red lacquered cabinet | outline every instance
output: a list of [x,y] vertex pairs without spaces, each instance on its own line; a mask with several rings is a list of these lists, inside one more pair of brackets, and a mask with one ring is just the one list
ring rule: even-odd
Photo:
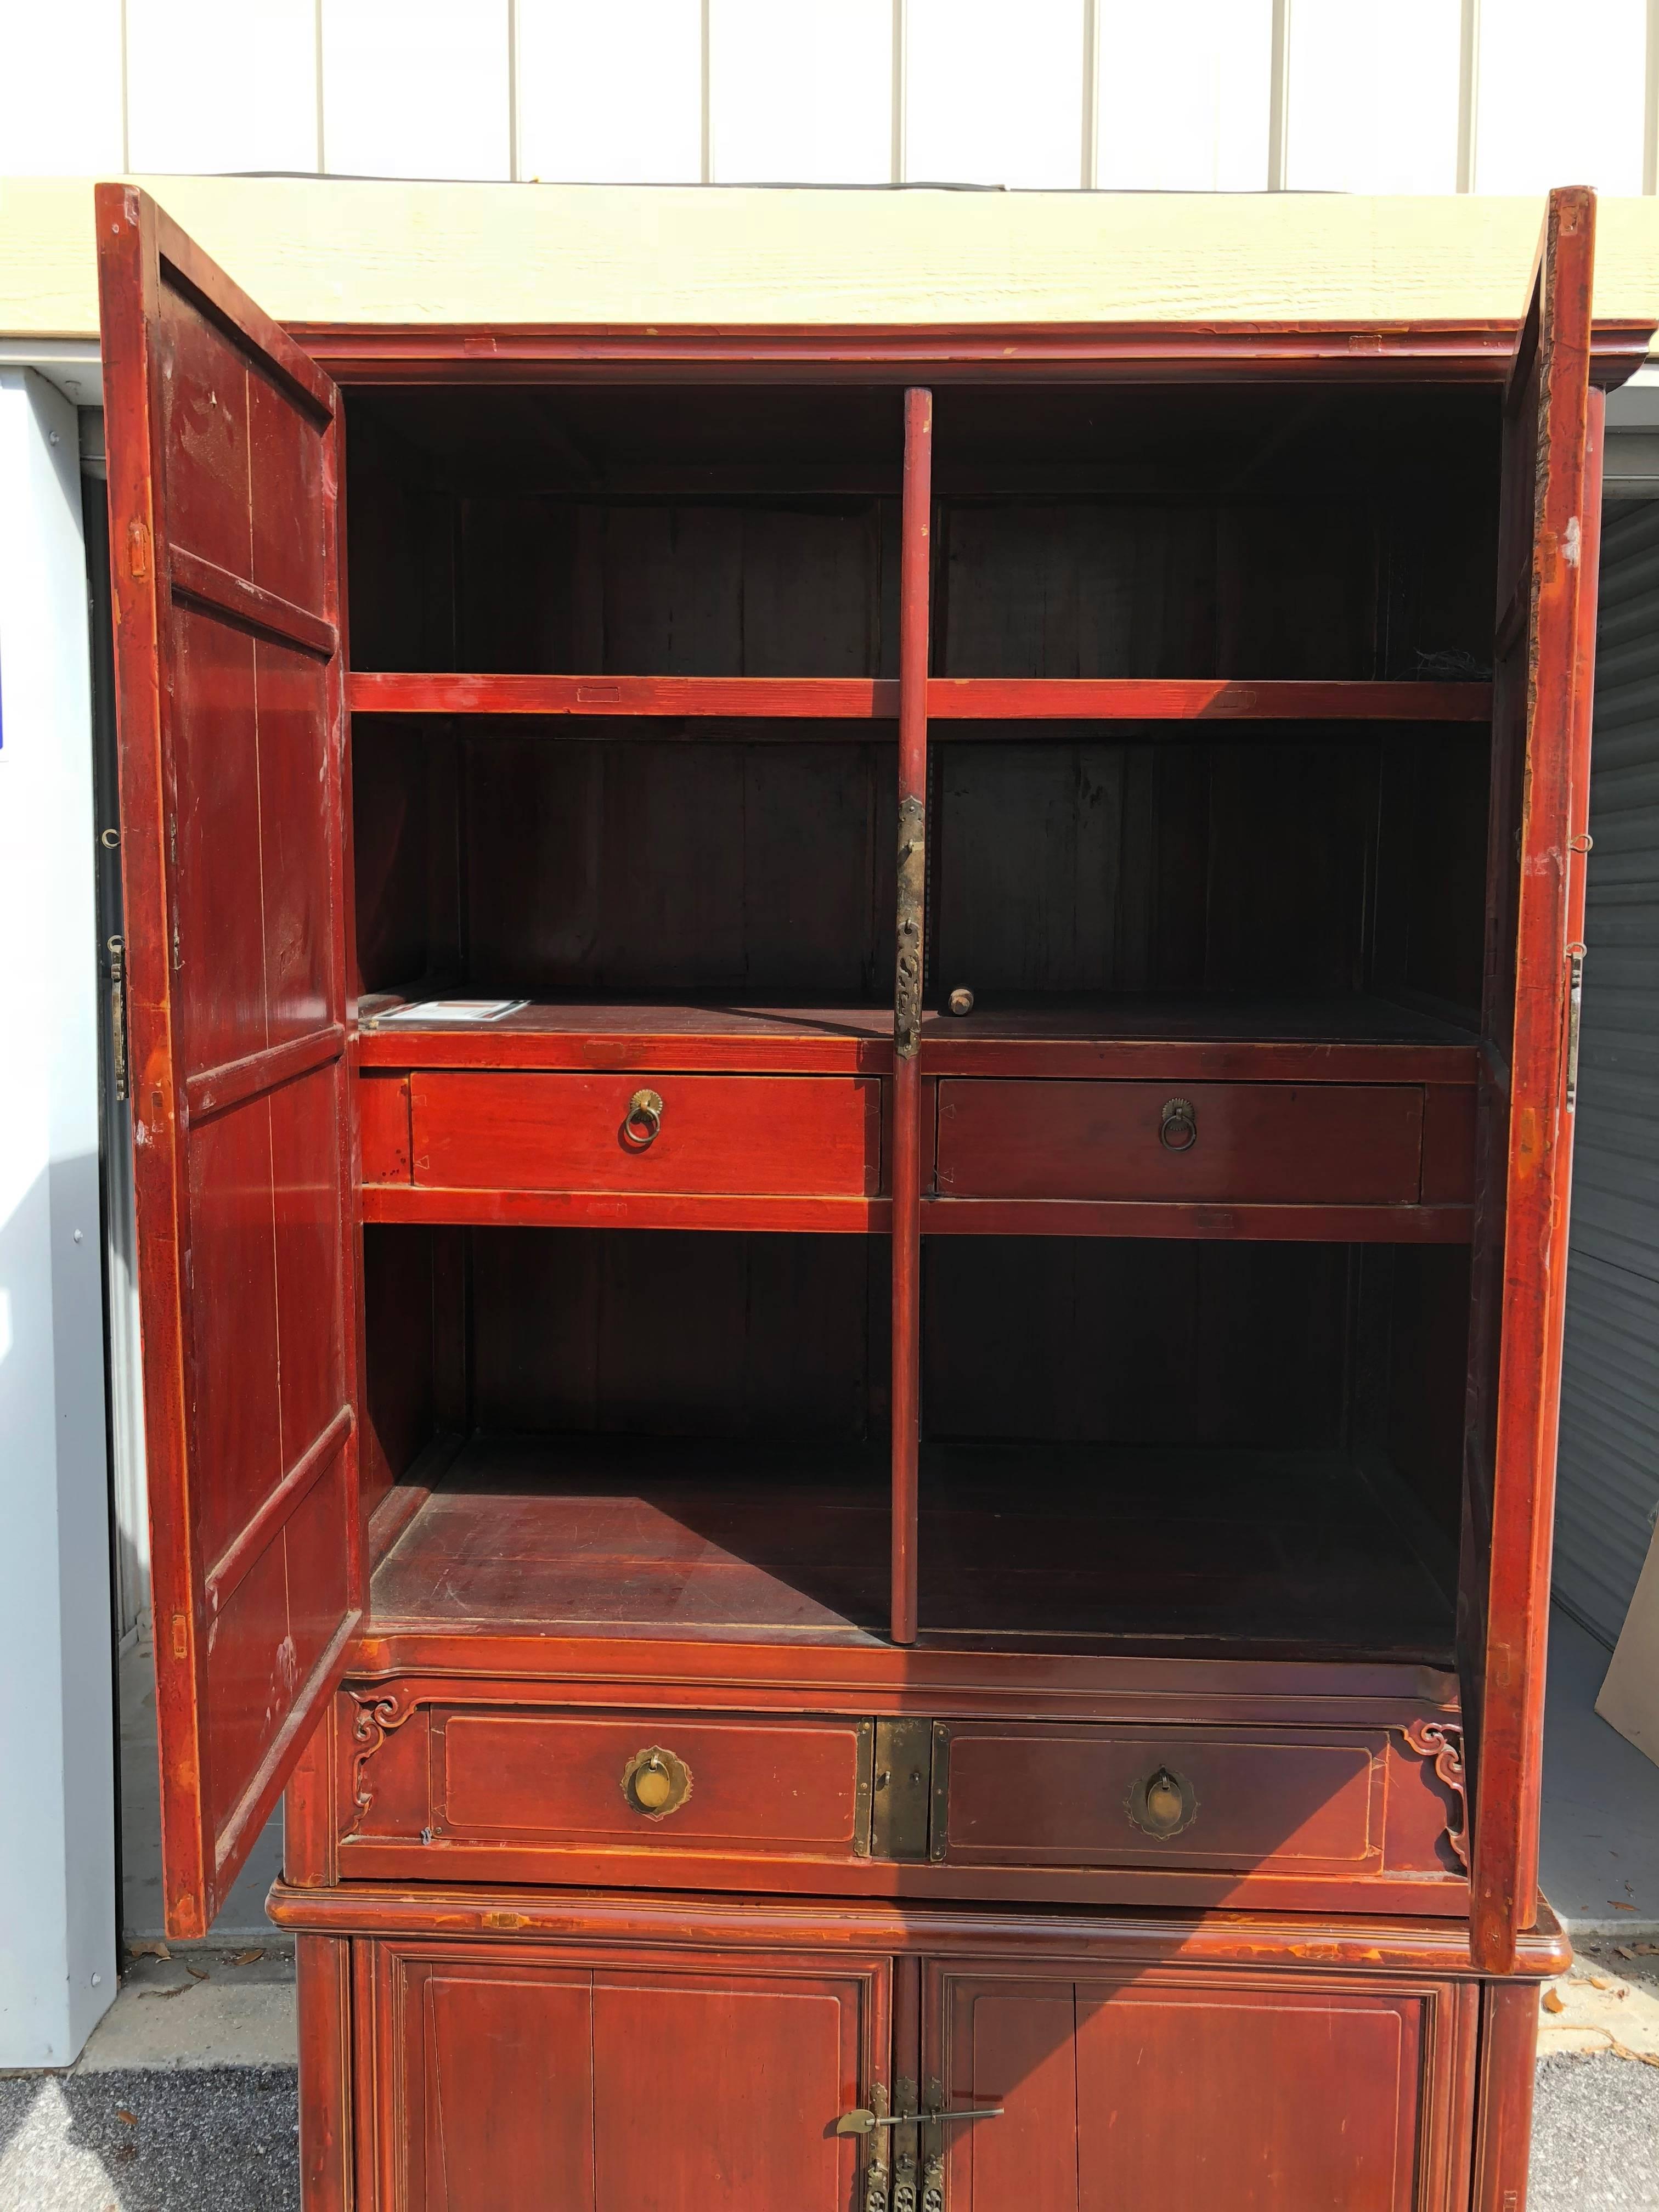
[[805,2212],[1070,2212],[1153,2199],[1242,2212],[1520,2212],[1538,1985],[1565,1951],[1535,1882],[1540,1717],[1577,1027],[1602,393],[1642,359],[1648,332],[1591,324],[1593,196],[1553,194],[1531,292],[1515,325],[879,331],[279,329],[139,192],[99,188],[128,969],[168,1925],[202,1933],[284,1789],[287,1863],[270,1909],[298,1937],[306,2212],[803,2207]]

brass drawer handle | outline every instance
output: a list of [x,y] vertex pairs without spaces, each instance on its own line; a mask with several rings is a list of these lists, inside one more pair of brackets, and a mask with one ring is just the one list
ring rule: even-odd
[[651,1144],[660,1132],[665,1104],[660,1096],[653,1090],[642,1089],[635,1093],[629,1102],[622,1127],[623,1139],[633,1149],[642,1151]]
[[664,1747],[653,1746],[635,1753],[624,1768],[621,1784],[623,1796],[632,1809],[653,1820],[662,1820],[683,1807],[690,1794],[692,1779],[690,1770],[676,1754]]
[[1159,1129],[1160,1142],[1166,1149],[1179,1152],[1190,1149],[1196,1143],[1197,1133],[1195,1112],[1191,1102],[1184,1098],[1176,1097],[1167,1100],[1162,1109]]
[[1125,1804],[1132,1821],[1146,1833],[1160,1839],[1170,1838],[1191,1826],[1198,1809],[1194,1787],[1189,1780],[1162,1765],[1133,1784]]

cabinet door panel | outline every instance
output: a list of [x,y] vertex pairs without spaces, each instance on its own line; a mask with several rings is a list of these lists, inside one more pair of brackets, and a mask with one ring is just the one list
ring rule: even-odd
[[1094,1970],[1066,1980],[933,1968],[924,2013],[924,2070],[942,2083],[946,2110],[1004,2107],[1001,2117],[951,2122],[940,2133],[949,2212],[995,2212],[1017,2201],[1024,2212],[1111,2212],[1129,2204],[1202,2205],[1207,2212],[1439,2212],[1448,2191],[1447,2100],[1425,2054],[1445,2072],[1453,2039],[1425,2026],[1431,2007],[1453,2010],[1449,1991],[1347,1986],[1309,1977],[1223,1976],[1164,1969],[1120,1977]]
[[477,1942],[376,1946],[372,2051],[362,2070],[364,2100],[373,2100],[384,2212],[502,2212],[502,2207],[547,2207],[550,2212],[705,2212],[712,2205],[852,2212],[871,2140],[835,2134],[836,2119],[886,2088],[890,2029],[890,1967],[884,1960],[840,1963],[833,1974],[787,1954],[727,1965],[703,1952],[677,1961],[569,1944],[495,1946]]
[[337,548],[339,398],[331,381],[140,191],[107,185],[96,196],[107,438],[135,1193],[154,1591],[166,1917],[170,1935],[199,1936],[215,1917],[339,1674],[361,1603],[351,1111],[347,1072],[344,746]]
[[498,2212],[505,2205],[543,2203],[574,2212],[594,2204],[592,2105],[592,1992],[586,1974],[471,1967],[435,1972],[424,1979],[420,2023],[423,2069],[421,2096],[410,2107],[421,2122],[418,2137],[411,2124],[410,2212]]
[[599,2179],[595,2212],[706,2212],[710,2206],[791,2207],[793,2212],[840,2212],[851,2203],[859,2154],[856,2140],[831,2133],[836,2118],[860,2103],[858,2019],[843,1990],[823,1983],[648,1974],[597,1977],[593,1991],[594,2120]]
[[1595,195],[1572,187],[1550,194],[1540,253],[1504,406],[1482,1030],[1492,1044],[1481,1060],[1460,1607],[1460,1651],[1473,1786],[1472,1908],[1477,1964],[1497,1973],[1513,1966],[1519,1932],[1535,1925],[1541,1737],[1574,1108],[1569,1012],[1583,925],[1603,395],[1589,387]]
[[1415,2004],[1334,1995],[1242,1996],[1216,1990],[1184,1993],[1079,1984],[1077,2028],[1079,2203],[1085,2212],[1147,2201],[1206,2205],[1212,2212],[1398,2212],[1413,2203],[1413,2149],[1417,2108]]

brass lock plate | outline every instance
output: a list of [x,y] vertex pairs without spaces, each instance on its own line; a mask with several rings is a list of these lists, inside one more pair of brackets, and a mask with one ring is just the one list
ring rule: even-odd
[[879,1859],[924,1861],[928,1858],[933,1799],[934,1728],[929,1719],[881,1719],[875,1723],[871,1797],[870,1856]]

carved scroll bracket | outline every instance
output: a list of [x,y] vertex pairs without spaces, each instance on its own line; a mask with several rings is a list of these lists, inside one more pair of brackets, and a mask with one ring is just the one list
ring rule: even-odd
[[402,1726],[416,1711],[419,1700],[398,1690],[363,1692],[349,1692],[357,1710],[352,1732],[356,1748],[353,1762],[352,1817],[340,1840],[347,1840],[357,1833],[374,1801],[374,1788],[368,1769],[386,1735]]
[[1432,1758],[1436,1776],[1451,1796],[1445,1840],[1456,1860],[1467,1874],[1469,1864],[1468,1795],[1462,1730],[1458,1725],[1419,1718],[1409,1723],[1403,1730],[1407,1745],[1421,1758]]

